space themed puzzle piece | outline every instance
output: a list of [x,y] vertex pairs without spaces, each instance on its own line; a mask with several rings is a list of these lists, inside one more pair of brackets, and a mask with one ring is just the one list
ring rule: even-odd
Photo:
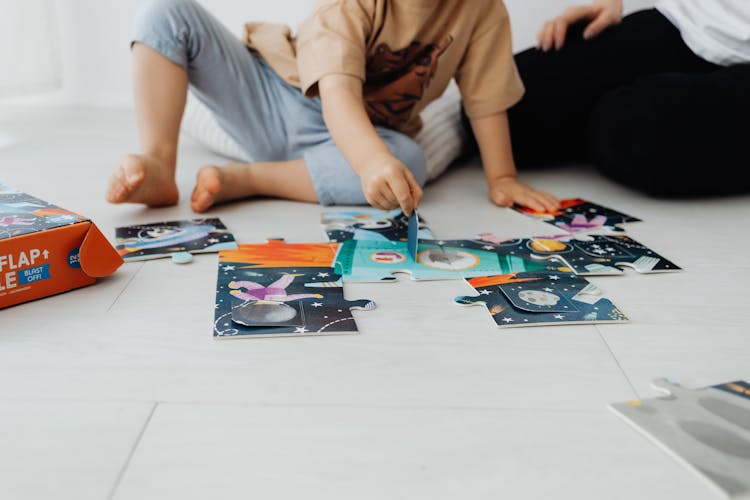
[[697,474],[719,493],[728,498],[750,498],[750,384],[744,381],[731,382],[698,389],[687,389],[666,379],[657,379],[652,385],[665,396],[614,404],[609,407],[620,417],[658,446]]
[[[376,209],[357,209],[359,210],[335,211],[321,213],[321,221],[330,241],[335,242],[341,242],[353,239],[358,240],[381,241],[407,241],[409,233],[409,218],[400,210],[385,211]],[[418,239],[433,239],[433,234],[423,219],[418,218],[419,223],[418,232]]]
[[125,261],[137,261],[171,257],[173,262],[182,264],[192,261],[192,254],[217,252],[221,250],[236,249],[237,245],[233,236],[219,219],[214,218],[153,223],[116,228],[116,249]]
[[527,259],[547,262],[553,267],[580,275],[623,275],[622,267],[629,267],[642,274],[673,272],[680,271],[681,268],[642,244],[624,235],[579,234],[573,235],[561,235],[533,238],[501,239],[489,234],[480,234],[480,238],[488,247],[495,246],[498,255],[511,255]]
[[367,300],[351,301],[344,299],[343,284],[340,276],[334,273],[332,267],[282,268],[248,268],[241,262],[222,262],[219,267],[217,286],[215,318],[213,332],[214,338],[248,338],[294,336],[310,336],[359,333],[351,309],[371,310],[376,307],[374,302]]
[[287,243],[281,239],[274,239],[262,244],[241,244],[234,250],[224,250],[219,253],[219,260],[233,268],[237,262],[244,269],[291,267],[333,267],[339,243]]
[[513,206],[512,209],[524,215],[538,219],[570,233],[589,232],[608,233],[625,231],[619,226],[631,222],[640,222],[640,219],[600,205],[581,199],[575,198],[560,200],[560,209],[553,211],[535,211],[529,208],[518,205]]
[[478,292],[479,296],[461,296],[454,299],[455,304],[466,306],[481,305],[486,307],[499,328],[569,324],[606,323],[620,323],[628,321],[624,314],[595,286],[585,279],[570,273],[547,271],[519,272],[501,275],[476,277],[466,281]]
[[394,274],[402,273],[410,275],[412,279],[417,281],[430,280],[459,279],[475,276],[542,269],[547,265],[513,256],[500,256],[493,251],[484,250],[478,243],[467,240],[440,241],[430,240],[420,240],[416,260],[409,255],[408,244],[404,242],[383,242],[356,240],[349,240],[342,243],[336,259],[335,269],[342,275],[345,282],[375,282],[396,280]]
[[681,268],[642,244],[627,236],[610,234],[611,235],[584,235],[569,239],[551,239],[535,238],[529,245],[532,249],[532,257],[538,259],[551,259],[561,262],[575,273],[579,275],[619,275],[624,274],[622,268],[629,267],[642,274],[673,272],[680,271]]

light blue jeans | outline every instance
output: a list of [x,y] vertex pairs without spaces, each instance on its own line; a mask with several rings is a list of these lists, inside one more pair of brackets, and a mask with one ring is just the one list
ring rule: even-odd
[[[221,127],[256,161],[281,161],[303,158],[321,204],[366,204],[359,178],[334,143],[323,120],[320,99],[304,97],[299,89],[286,83],[261,58],[254,54],[231,32],[194,0],[149,0],[143,3],[136,19],[133,40],[151,47],[186,70],[192,92],[212,111]],[[426,180],[425,158],[419,146],[407,136],[394,130],[376,127],[377,132],[393,154],[409,168],[422,186]]]

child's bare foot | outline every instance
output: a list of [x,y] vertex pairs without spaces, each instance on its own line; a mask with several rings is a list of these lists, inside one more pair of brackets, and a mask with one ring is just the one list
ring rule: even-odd
[[251,197],[257,194],[250,178],[251,164],[230,163],[223,167],[212,165],[203,166],[198,172],[196,184],[191,197],[191,208],[198,213],[204,212],[213,205],[226,201]]
[[111,176],[107,190],[106,199],[111,203],[140,203],[150,206],[160,206],[173,205],[178,202],[179,196],[177,185],[174,179],[174,167],[167,164],[155,158],[143,155],[128,154],[121,160],[120,164]]

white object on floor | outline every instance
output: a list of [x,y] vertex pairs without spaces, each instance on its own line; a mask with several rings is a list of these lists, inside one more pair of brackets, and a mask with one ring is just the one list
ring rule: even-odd
[[[424,152],[426,159],[428,181],[434,180],[448,168],[463,152],[466,140],[466,134],[461,125],[461,98],[454,81],[447,89],[443,96],[432,103],[424,109],[421,115],[424,125],[422,129],[414,138]],[[255,160],[222,129],[209,109],[191,93],[188,98],[182,124],[182,131],[187,135],[215,153],[235,160],[249,162]]]

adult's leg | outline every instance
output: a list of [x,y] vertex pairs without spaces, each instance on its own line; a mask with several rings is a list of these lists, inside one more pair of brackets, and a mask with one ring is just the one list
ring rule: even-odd
[[125,157],[110,181],[108,199],[113,202],[138,202],[152,205],[176,203],[177,196],[174,174],[179,126],[184,108],[188,82],[192,91],[214,112],[220,125],[239,143],[252,152],[253,156],[270,160],[283,159],[286,147],[285,130],[280,113],[276,112],[277,85],[270,76],[271,72],[246,48],[244,44],[194,0],[150,0],[139,12],[135,26],[133,54],[136,109],[144,153]]
[[513,148],[516,160],[520,167],[547,164],[588,160],[585,133],[590,116],[598,100],[606,93],[618,87],[630,84],[641,76],[664,72],[699,73],[714,70],[715,66],[695,56],[682,40],[679,31],[658,11],[649,9],[626,16],[621,23],[606,30],[596,38],[584,40],[582,36],[583,24],[570,28],[564,47],[559,51],[543,52],[537,49],[530,49],[516,55],[516,62],[527,92],[518,104],[509,110]]
[[657,196],[704,196],[750,192],[750,169],[747,164],[750,153],[747,124],[750,113],[750,63],[720,69],[701,75],[665,74],[643,77],[631,85],[614,91],[602,98],[593,113],[588,134],[594,163],[607,176],[619,182]]
[[[216,203],[255,196],[268,196],[310,202],[318,202],[324,205],[344,204],[351,205],[367,204],[359,178],[328,135],[326,139],[313,145],[301,146],[301,158],[280,162],[260,162],[248,164],[231,164],[224,167],[209,166],[200,171],[196,189],[193,194],[193,206],[198,211],[203,211]],[[398,132],[382,128],[375,129],[393,154],[409,168],[422,187],[426,181],[426,164],[424,155],[419,147],[412,139]],[[321,139],[322,135],[316,132],[311,135]]]

